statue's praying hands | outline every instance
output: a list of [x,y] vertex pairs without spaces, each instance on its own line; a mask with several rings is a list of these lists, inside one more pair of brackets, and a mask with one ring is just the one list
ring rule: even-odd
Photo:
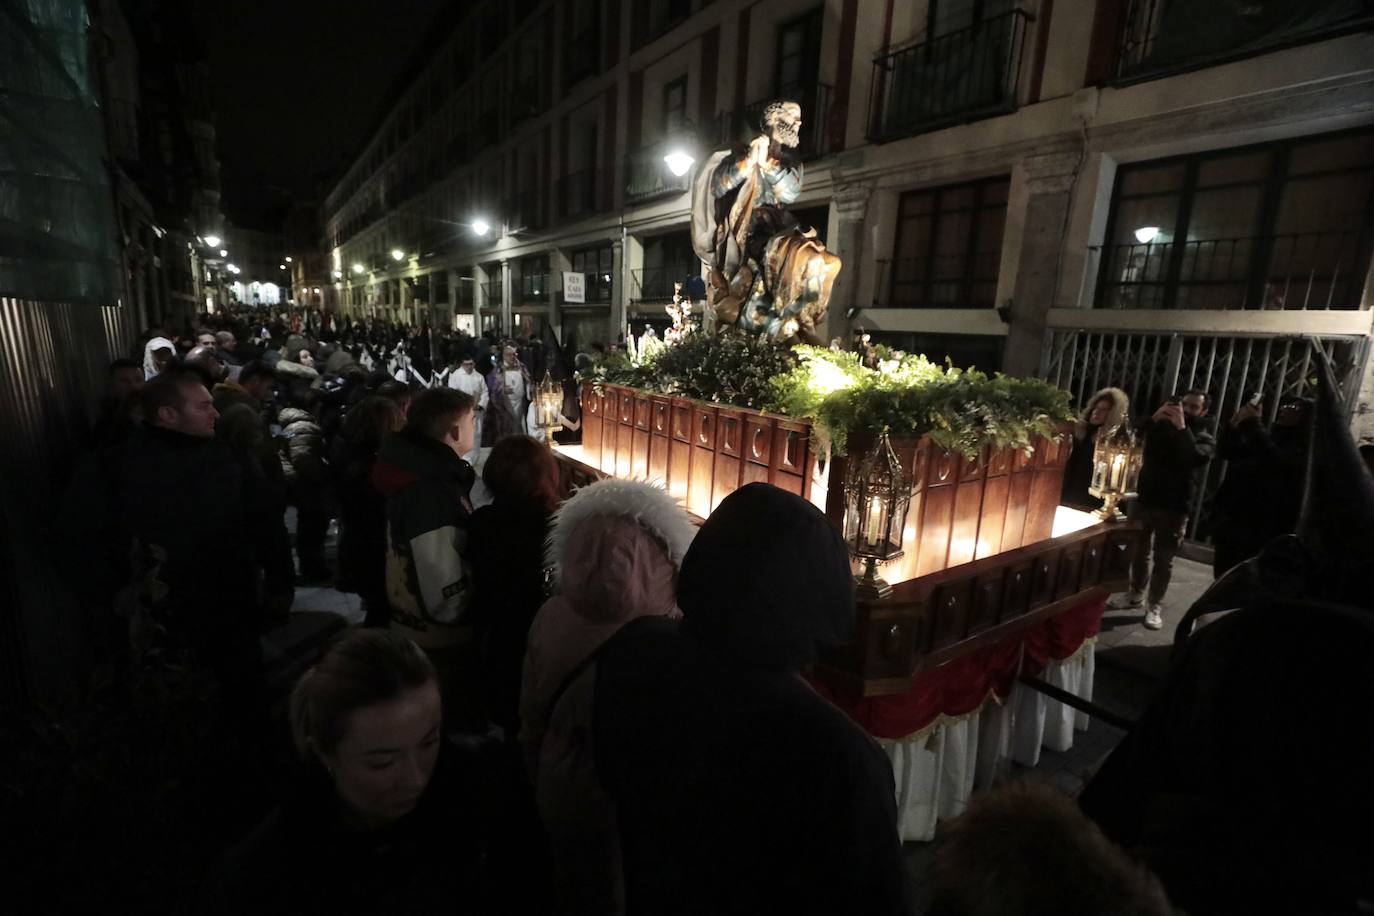
[[770,162],[771,158],[769,154],[771,139],[766,135],[760,135],[751,142],[749,152],[749,164],[764,168],[771,168]]

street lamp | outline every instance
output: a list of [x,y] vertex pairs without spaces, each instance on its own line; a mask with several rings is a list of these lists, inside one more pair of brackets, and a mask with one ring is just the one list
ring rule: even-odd
[[405,260],[405,252],[398,248],[393,248],[390,253],[392,259],[398,262]]
[[292,263],[293,260],[291,256],[285,256],[284,261],[287,263]]
[[221,241],[220,237],[213,235],[206,235],[204,239],[205,244],[212,249],[217,247]]
[[478,218],[471,223],[471,228],[475,235],[482,237],[486,236],[491,228],[488,222],[482,219]]
[[1151,244],[1158,236],[1160,231],[1158,226],[1144,226],[1135,230],[1134,234],[1140,244]]
[[342,279],[343,275],[342,270],[335,270],[331,273],[335,279]]
[[365,268],[363,264],[359,262],[354,262],[352,265],[352,269],[355,274],[360,275],[365,272]]
[[689,172],[696,160],[691,154],[681,149],[674,149],[663,157],[665,163],[674,176],[681,177]]
[[228,255],[227,249],[220,249],[219,254],[221,258],[226,258]]
[[283,271],[287,269],[285,264],[283,263],[284,264],[279,264],[279,269]]

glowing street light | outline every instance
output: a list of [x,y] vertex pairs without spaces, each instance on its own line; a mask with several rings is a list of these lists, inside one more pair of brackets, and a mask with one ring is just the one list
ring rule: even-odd
[[213,235],[208,235],[204,237],[204,241],[207,246],[213,249],[219,245],[221,241],[220,237]]
[[360,275],[365,272],[365,268],[363,264],[359,262],[355,262],[352,266],[353,273]]
[[473,221],[471,225],[472,230],[477,236],[482,237],[486,236],[491,228],[488,222],[480,218]]
[[283,262],[283,264],[279,264],[279,269],[284,271],[285,269],[286,271],[286,266]]
[[342,270],[335,270],[331,273],[335,279],[340,279],[344,276]]
[[285,256],[284,261],[287,263],[291,263],[292,261],[293,260],[291,256]]
[[231,273],[236,274],[240,273],[240,269],[232,263],[226,264],[226,269]]
[[675,149],[663,157],[665,163],[674,176],[680,177],[688,173],[695,163],[695,157],[680,149]]
[[228,256],[227,249],[220,249],[219,254],[222,259]]
[[1160,232],[1159,227],[1153,226],[1144,226],[1135,230],[1134,234],[1140,244],[1149,244],[1157,238]]
[[393,259],[398,262],[405,260],[405,252],[398,248],[395,248],[391,250],[390,254]]

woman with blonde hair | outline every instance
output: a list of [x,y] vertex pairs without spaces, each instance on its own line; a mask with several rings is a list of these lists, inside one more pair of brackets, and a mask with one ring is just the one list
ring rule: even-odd
[[1102,501],[1088,493],[1093,471],[1093,456],[1097,435],[1103,430],[1110,431],[1129,421],[1129,397],[1121,388],[1106,387],[1099,390],[1088,402],[1074,428],[1072,450],[1065,469],[1061,492],[1061,504],[1085,511],[1093,511],[1101,507]]

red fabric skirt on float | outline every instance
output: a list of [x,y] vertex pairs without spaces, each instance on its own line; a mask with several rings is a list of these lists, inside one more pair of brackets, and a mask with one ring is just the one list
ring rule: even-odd
[[1019,676],[1039,676],[1050,663],[1072,657],[1099,632],[1106,601],[1106,595],[1089,600],[936,667],[916,673],[910,690],[900,694],[864,697],[837,691],[813,678],[811,682],[818,692],[844,711],[873,737],[883,740],[903,740],[913,736],[946,719],[959,719],[979,711],[991,699],[1006,700]]

